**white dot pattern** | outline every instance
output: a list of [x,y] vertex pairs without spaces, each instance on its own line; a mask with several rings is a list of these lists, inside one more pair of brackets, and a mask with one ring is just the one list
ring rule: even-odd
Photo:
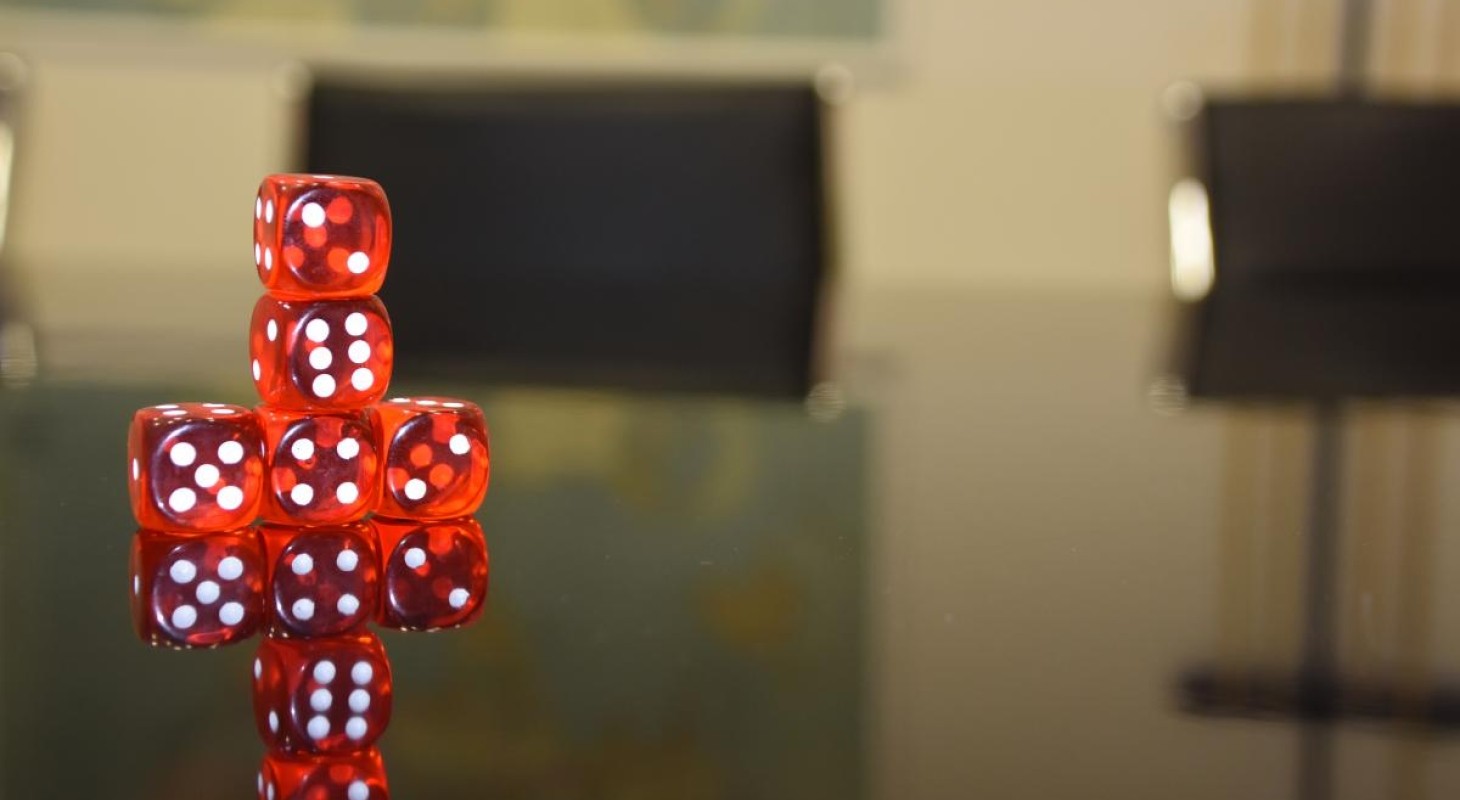
[[235,556],[227,556],[220,561],[218,567],[218,572],[219,576],[226,580],[232,580],[241,576],[243,571],[243,565],[241,560]]
[[306,726],[307,733],[312,739],[319,740],[328,736],[330,731],[330,724],[327,718],[321,715],[311,717]]
[[291,608],[292,613],[295,618],[301,621],[307,621],[313,618],[315,611],[315,606],[313,601],[307,598],[301,598],[295,601]]
[[347,593],[342,595],[337,602],[337,611],[343,616],[349,617],[359,611],[360,603],[357,597],[352,594]]
[[314,489],[308,484],[301,483],[295,485],[290,491],[290,498],[293,503],[300,506],[306,506],[310,504],[314,498]]
[[298,438],[291,444],[290,451],[294,458],[299,461],[305,461],[313,457],[315,452],[315,446],[313,441],[308,438]]
[[309,227],[319,227],[325,223],[325,212],[323,207],[319,203],[311,202],[305,204],[301,212],[301,218],[305,225]]
[[183,513],[192,509],[196,502],[196,494],[190,489],[183,487],[175,490],[169,495],[168,502],[169,507],[178,513]]
[[470,593],[465,588],[456,588],[451,591],[448,596],[448,601],[451,607],[458,610],[465,606],[470,598]]
[[244,455],[244,448],[239,442],[230,440],[222,443],[218,449],[218,457],[225,464],[233,465],[241,461]]
[[224,624],[231,625],[235,625],[241,622],[244,616],[244,606],[240,603],[232,601],[224,603],[219,612],[219,618]]
[[363,738],[368,732],[368,725],[366,721],[363,717],[356,716],[350,718],[347,722],[345,728],[346,733],[349,738],[357,741]]
[[311,341],[318,343],[322,342],[329,336],[330,328],[328,322],[323,319],[316,318],[309,321],[305,327],[305,336]]
[[183,559],[174,563],[169,570],[169,574],[172,580],[180,584],[187,584],[194,580],[196,576],[196,566],[189,560]]
[[220,477],[220,472],[216,466],[209,464],[205,464],[198,467],[194,475],[195,481],[200,488],[209,488],[216,484]]
[[182,605],[172,611],[171,620],[174,627],[184,630],[191,628],[197,620],[197,614],[196,609],[189,605]]
[[327,689],[321,688],[315,690],[310,697],[310,706],[316,711],[321,712],[325,712],[332,706],[333,702],[332,693]]
[[179,442],[172,447],[169,453],[169,457],[173,464],[179,467],[185,467],[190,465],[194,462],[196,455],[196,450],[192,445],[186,442]]
[[338,456],[343,459],[347,460],[355,458],[359,453],[360,449],[359,442],[353,438],[344,438],[338,444],[336,450]]
[[240,507],[242,504],[244,496],[242,491],[239,487],[233,486],[226,486],[219,490],[216,497],[216,501],[219,506],[225,510],[234,510]]
[[357,714],[363,714],[368,710],[371,704],[371,696],[365,689],[356,689],[352,690],[348,698],[348,704],[350,709]]

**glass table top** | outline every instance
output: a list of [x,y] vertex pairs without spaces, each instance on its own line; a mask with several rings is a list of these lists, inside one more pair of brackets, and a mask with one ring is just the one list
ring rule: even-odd
[[[1338,677],[1358,688],[1327,724],[1303,720],[1292,684],[1304,639],[1303,583],[1311,422],[1304,408],[1189,404],[1156,383],[1162,308],[1148,298],[1052,294],[887,296],[852,309],[835,368],[849,402],[814,409],[790,402],[400,384],[392,392],[455,394],[482,404],[493,433],[493,486],[479,515],[492,556],[487,611],[474,627],[431,634],[382,633],[395,669],[396,714],[381,743],[394,798],[639,798],[1298,797],[1304,745],[1319,730],[1328,744],[1333,797],[1446,797],[1460,787],[1460,751],[1442,701],[1460,662],[1460,550],[1453,534],[1460,522],[1460,416],[1453,405],[1357,405],[1346,411],[1339,583],[1331,596]],[[141,379],[116,368],[0,389],[0,797],[215,798],[250,796],[263,750],[252,726],[248,670],[257,641],[203,653],[151,650],[132,637],[127,598],[127,547],[134,528],[124,492],[125,429],[136,407],[178,400],[248,401],[246,382]]]
[[[861,793],[866,559],[864,418],[856,413],[816,423],[795,404],[471,392],[454,392],[486,408],[493,437],[493,485],[480,513],[493,563],[487,610],[477,624],[456,631],[383,634],[394,669],[395,717],[381,742],[394,797],[856,796]],[[263,751],[253,730],[249,673],[257,640],[213,651],[152,651],[131,636],[126,556],[133,524],[125,497],[125,429],[135,408],[165,400],[214,399],[204,388],[40,386],[0,395],[0,522],[0,618],[5,656],[0,681],[4,797],[213,798],[247,796]]]

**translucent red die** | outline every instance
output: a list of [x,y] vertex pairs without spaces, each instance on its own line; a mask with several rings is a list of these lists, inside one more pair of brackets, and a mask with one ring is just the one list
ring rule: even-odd
[[281,300],[264,295],[255,306],[249,337],[252,375],[260,397],[266,405],[297,410],[359,409],[376,402],[384,395],[391,376],[394,355],[392,334],[385,306],[376,298],[316,301]]
[[447,521],[425,522],[376,517],[372,521],[377,533],[382,557],[382,595],[379,621],[382,626],[399,630],[428,631],[465,625],[480,615],[488,584],[489,568],[488,553],[481,526],[470,517]]
[[489,441],[484,416],[475,404],[449,398],[395,398],[376,407],[376,425],[383,443],[382,495],[377,510],[382,516],[420,520],[448,519],[472,514],[480,505],[487,491],[490,471]]
[[364,632],[350,635],[310,640],[263,639],[253,664],[253,704],[257,729],[268,748],[283,753],[337,754],[362,751],[372,746],[388,725],[391,716],[392,690],[390,668],[383,646],[375,635]]
[[322,175],[278,174],[265,177],[259,188],[254,207],[254,258],[260,279],[269,293],[284,298],[362,297],[375,294],[382,284],[388,265],[392,235],[390,210],[384,192],[376,182],[362,178]]
[[287,755],[271,753],[265,757],[258,774],[257,786],[259,800],[388,800],[389,792],[383,761],[378,749],[373,748],[356,753],[334,756]]
[[259,543],[252,529],[197,535],[181,535],[143,529],[134,534],[131,547],[131,603],[135,629],[140,639],[153,646],[184,649],[219,647],[247,639],[260,628],[264,619],[263,597],[264,571]]
[[211,403],[185,403],[154,406],[138,410],[132,419],[128,444],[129,491],[134,515],[142,527],[157,530],[204,532],[236,529],[252,522],[258,510],[262,486],[263,452],[261,429],[254,413],[243,407]]
[[266,475],[261,514],[268,521],[299,525],[320,525],[337,524],[361,519],[374,508],[379,490],[378,446],[372,416],[364,411],[349,411],[306,413],[262,406],[255,410],[265,435]]
[[360,629],[374,616],[379,596],[379,564],[373,531],[366,523],[315,528],[303,528],[267,524],[259,527],[265,555],[267,595],[271,634],[283,637],[310,638],[332,636]]

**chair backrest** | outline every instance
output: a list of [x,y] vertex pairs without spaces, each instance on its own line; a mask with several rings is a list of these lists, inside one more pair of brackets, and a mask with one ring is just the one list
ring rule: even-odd
[[813,381],[817,319],[825,277],[821,105],[811,85],[654,84],[630,82],[531,84],[442,89],[332,85],[327,80],[314,88],[309,121],[307,170],[367,175],[381,182],[391,199],[396,225],[391,274],[382,293],[397,328],[398,362],[405,372],[456,365],[480,380],[802,396]]
[[1319,398],[1452,395],[1460,389],[1460,182],[1460,105],[1310,99],[1210,102],[1191,120],[1189,177],[1172,192],[1174,284],[1190,301],[1184,327],[1181,370],[1192,395],[1224,397]]

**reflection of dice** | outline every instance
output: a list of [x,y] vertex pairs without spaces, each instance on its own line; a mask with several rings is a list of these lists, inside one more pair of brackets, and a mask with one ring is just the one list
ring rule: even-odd
[[424,631],[465,625],[479,616],[487,587],[489,570],[488,553],[480,525],[470,517],[438,522],[417,522],[376,517],[373,522],[379,538],[382,563],[382,580],[380,625],[389,628]]
[[314,301],[287,301],[265,296],[255,306],[250,332],[251,371],[260,397],[268,405],[301,410],[356,409],[378,401],[387,389],[393,366],[393,343],[388,315],[378,298]]
[[288,753],[307,752],[321,754],[355,752],[370,747],[387,727],[391,714],[391,673],[383,646],[373,634],[366,632],[346,636],[307,640],[264,639],[253,665],[253,700],[256,722],[262,739],[273,750]]
[[276,296],[302,298],[361,297],[374,294],[382,284],[387,269],[392,233],[389,207],[381,187],[373,181],[351,177],[280,174],[264,178],[254,205],[254,257],[260,279],[268,291]]
[[252,529],[201,535],[178,535],[142,529],[133,536],[131,554],[132,603],[134,625],[139,637],[149,645],[179,648],[203,648],[232,644],[252,636],[264,618],[262,597],[264,573],[258,541]]
[[133,417],[129,438],[129,487],[134,515],[143,528],[195,532],[228,530],[251,524],[258,508],[263,472],[263,447],[259,423],[250,410],[232,405],[187,403],[160,405],[139,410]]
[[383,761],[378,750],[372,748],[361,752],[337,756],[321,756],[269,754],[264,760],[258,775],[259,800],[388,800],[389,795]]
[[382,496],[377,511],[384,516],[411,519],[446,519],[472,514],[480,505],[487,490],[490,470],[490,456],[486,425],[480,407],[452,398],[396,398],[376,406],[377,428],[383,444]]
[[271,617],[270,632],[276,636],[305,638],[337,635],[358,629],[373,617],[378,600],[379,578],[378,559],[373,532],[366,523],[306,529],[265,524],[259,528],[265,551],[267,594]]
[[374,508],[379,488],[377,446],[371,415],[359,410],[309,414],[262,406],[256,411],[264,430],[267,457],[264,496],[261,514],[265,519],[276,522],[303,525],[337,524],[359,519]]

